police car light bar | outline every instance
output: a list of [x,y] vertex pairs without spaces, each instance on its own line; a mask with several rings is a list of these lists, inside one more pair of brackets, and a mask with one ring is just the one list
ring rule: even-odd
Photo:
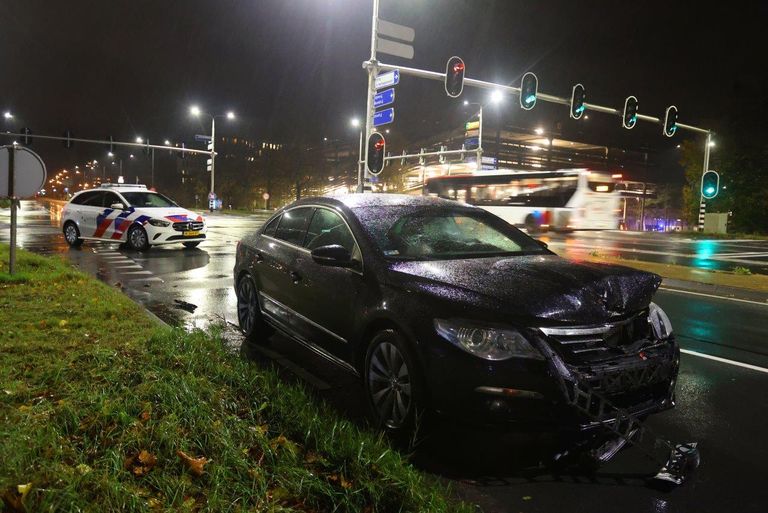
[[106,183],[100,184],[100,188],[128,188],[147,189],[146,185],[140,184],[122,184]]

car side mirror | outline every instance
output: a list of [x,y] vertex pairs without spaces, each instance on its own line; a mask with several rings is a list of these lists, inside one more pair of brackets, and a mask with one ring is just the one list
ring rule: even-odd
[[109,207],[115,210],[124,210],[125,208],[125,207],[122,203],[118,202],[119,203],[114,203]]
[[311,253],[312,259],[317,263],[322,265],[338,267],[352,267],[354,264],[350,252],[342,246],[337,244],[322,246],[312,249]]

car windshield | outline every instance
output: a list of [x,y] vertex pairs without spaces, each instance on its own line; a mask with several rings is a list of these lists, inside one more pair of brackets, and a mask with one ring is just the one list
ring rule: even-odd
[[162,194],[150,192],[121,192],[122,196],[128,201],[130,205],[139,208],[150,208],[177,207],[178,205],[170,199]]
[[468,209],[395,207],[369,207],[355,210],[364,227],[376,242],[385,257],[393,259],[412,260],[443,260],[546,253],[545,248],[532,238],[493,215]]

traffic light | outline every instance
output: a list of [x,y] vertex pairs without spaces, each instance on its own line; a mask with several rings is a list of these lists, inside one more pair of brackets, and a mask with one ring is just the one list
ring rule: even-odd
[[465,66],[464,62],[460,57],[454,56],[449,59],[446,66],[445,83],[445,90],[448,96],[454,98],[459,97],[463,90],[463,85],[465,70]]
[[149,156],[151,152],[151,148],[150,150],[149,145],[150,143],[148,137],[145,141],[146,145],[143,151],[146,156]]
[[31,136],[33,134],[29,128],[23,128],[21,131],[22,136],[21,137],[22,144],[26,146],[32,145],[33,139]]
[[366,165],[369,172],[374,175],[380,174],[384,167],[386,146],[385,139],[380,133],[374,132],[369,137],[367,146]]
[[530,110],[535,106],[537,98],[538,80],[535,74],[531,72],[527,72],[522,78],[521,82],[520,105],[523,110]]
[[638,101],[635,96],[630,96],[626,98],[623,112],[622,121],[622,126],[625,128],[630,129],[634,127],[637,123]]
[[704,173],[702,177],[701,188],[701,195],[706,199],[712,199],[716,197],[719,191],[719,174],[715,171],[709,170]]
[[585,106],[586,94],[584,86],[581,84],[576,84],[572,90],[570,109],[570,117],[577,120],[581,118],[585,110]]
[[72,135],[70,131],[66,130],[63,135],[64,139],[63,144],[65,148],[70,149],[73,147],[74,143],[71,139]]
[[107,138],[109,146],[108,147],[108,153],[114,154],[115,150],[114,141],[113,136],[108,136],[108,138]]
[[185,143],[181,143],[181,145],[182,151],[181,151],[177,152],[177,156],[181,159],[186,159],[186,151],[183,151],[185,148]]
[[675,133],[677,129],[678,109],[674,106],[669,106],[666,111],[663,128],[664,135],[668,137],[672,137]]

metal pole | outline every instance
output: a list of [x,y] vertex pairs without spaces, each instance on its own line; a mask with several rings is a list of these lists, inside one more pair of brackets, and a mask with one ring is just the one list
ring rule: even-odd
[[481,103],[478,116],[479,126],[478,138],[477,161],[477,170],[482,170],[482,156],[483,152],[482,145],[483,116],[483,107]]
[[[214,194],[214,184],[215,162],[215,116],[211,116],[211,170],[211,182],[210,193]],[[214,204],[214,210],[215,208],[215,202]]]
[[[708,131],[705,142],[704,157],[702,173],[702,179],[703,181],[703,176],[709,168],[711,137],[711,132]],[[698,225],[698,231],[703,231],[706,211],[706,201],[700,189],[700,203]],[[699,187],[701,190],[701,181]]]
[[363,162],[364,158],[363,153],[363,128],[360,132],[359,145],[358,172],[357,183],[357,193],[364,193],[363,178]]
[[[374,112],[373,97],[375,94],[375,78],[378,72],[377,59],[377,38],[378,28],[379,0],[373,0],[372,26],[371,39],[371,50],[370,61],[371,65],[367,67],[368,75],[368,88],[365,127],[365,141],[369,139],[371,134],[374,129],[373,124],[373,116]],[[362,181],[358,186],[358,192],[364,192],[364,187]]]
[[155,157],[155,152],[154,147],[151,152],[151,187],[154,188],[155,186],[154,177]]
[[9,261],[9,274],[13,275],[15,271],[16,247],[17,206],[15,195],[15,153],[16,147],[13,145],[8,148],[8,192],[10,200],[11,216],[10,238]]

